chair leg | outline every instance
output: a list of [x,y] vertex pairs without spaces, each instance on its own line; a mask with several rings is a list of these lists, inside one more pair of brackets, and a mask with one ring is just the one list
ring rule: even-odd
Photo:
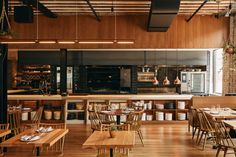
[[200,134],[200,129],[198,129],[197,137],[196,142],[197,145],[198,143],[198,142]]
[[226,157],[227,152],[228,148],[226,147],[224,151],[224,157]]
[[193,130],[192,139],[193,141],[196,131],[197,131],[197,127],[196,126]]
[[207,138],[207,133],[205,133],[204,141],[203,146],[203,151],[205,148],[205,146]]
[[143,138],[143,136],[141,130],[139,128],[138,132],[139,130],[142,140]]
[[140,132],[138,130],[138,134],[140,138],[142,145],[144,146],[143,140],[142,140]]
[[218,146],[217,153],[216,152],[216,157],[218,157],[219,154],[221,149],[221,146]]
[[203,130],[201,134],[201,135],[197,144],[198,145],[199,145],[205,132]]

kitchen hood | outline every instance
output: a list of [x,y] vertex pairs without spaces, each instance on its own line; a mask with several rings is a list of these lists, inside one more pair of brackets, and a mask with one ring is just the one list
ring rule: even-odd
[[179,9],[180,4],[180,0],[152,0],[150,9],[148,22],[147,31],[152,32],[166,32],[168,29],[172,21],[177,14]]

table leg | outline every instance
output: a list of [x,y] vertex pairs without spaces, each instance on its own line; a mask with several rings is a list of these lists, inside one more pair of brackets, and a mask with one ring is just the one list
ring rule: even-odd
[[36,152],[37,150],[36,155],[39,156],[40,156],[40,148],[38,147],[36,147]]
[[119,125],[121,123],[120,116],[121,115],[117,115],[117,124]]
[[110,157],[113,157],[113,148],[110,148]]

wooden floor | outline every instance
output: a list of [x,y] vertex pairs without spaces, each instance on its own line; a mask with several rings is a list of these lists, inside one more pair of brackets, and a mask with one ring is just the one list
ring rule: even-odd
[[[191,134],[188,130],[186,124],[155,124],[151,125],[147,124],[142,126],[142,132],[143,132],[145,147],[142,146],[137,134],[136,139],[136,144],[134,149],[130,153],[130,157],[214,157],[217,151],[213,149],[211,143],[207,144],[205,151],[200,150],[202,147],[194,145],[191,139]],[[91,133],[90,126],[88,125],[69,125],[68,127],[70,131],[66,138],[65,142],[64,153],[64,157],[96,157],[96,150],[88,149],[81,149],[82,144]],[[5,156],[9,157],[32,156],[32,149],[28,149],[10,148]],[[41,154],[41,156],[57,156],[59,155],[53,154]],[[231,157],[232,153],[226,156]],[[223,156],[222,152],[219,156]]]

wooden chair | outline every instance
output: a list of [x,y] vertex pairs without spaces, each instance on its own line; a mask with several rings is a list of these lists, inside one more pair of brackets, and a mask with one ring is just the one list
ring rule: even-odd
[[197,109],[193,108],[190,108],[189,114],[190,112],[189,121],[190,126],[192,126],[192,139],[194,142],[194,137],[196,133],[197,132],[198,132],[197,135],[196,143],[198,140],[198,139],[200,132],[200,128],[199,130],[200,126],[199,119],[197,115]]
[[130,129],[137,132],[141,141],[142,145],[144,146],[143,140],[143,136],[141,131],[142,117],[144,110],[145,109],[141,109],[143,110],[137,111],[130,112],[130,113],[127,118],[127,122],[126,120],[125,124],[130,124]]
[[224,151],[224,157],[226,156],[227,152],[229,149],[233,150],[233,152],[235,155],[236,157],[236,146],[235,142],[231,139],[229,132],[229,131],[226,127],[222,121],[218,121],[218,123],[217,121],[215,125],[216,127],[216,135],[217,147],[218,145],[217,150],[216,157],[218,157],[220,152],[220,151]]
[[9,124],[9,128],[12,132],[15,136],[16,135],[20,133],[21,131],[21,112],[17,110],[9,110],[7,116],[7,121]]
[[[128,124],[110,124],[112,125],[106,124],[102,124],[101,127],[101,131],[109,131],[113,128],[117,129],[115,130],[118,131],[129,131],[130,129],[130,125]],[[113,156],[116,157],[128,157],[129,151],[129,149],[125,148],[117,148],[113,149]],[[110,150],[109,150],[105,148],[103,149],[98,149],[98,153],[97,157],[109,157],[110,155]]]
[[[44,151],[48,153],[50,152],[54,152],[52,153],[57,152],[61,154],[59,155],[63,155],[64,143],[65,137],[64,137],[61,139],[53,145],[50,147],[43,147],[42,151]],[[64,123],[39,123],[39,127],[46,127],[44,128],[52,127],[54,129],[66,129],[66,124]]]
[[[215,134],[216,132],[214,128],[211,124],[209,120],[203,111],[197,111],[197,113],[199,121],[200,126],[199,130],[202,132],[200,137],[198,141],[197,140],[197,144],[200,144],[201,141],[203,136],[204,136],[203,147],[203,151],[205,148],[206,140],[212,138],[210,139],[215,139]],[[215,140],[214,141],[215,143]]]
[[43,109],[45,107],[41,106],[40,106],[38,110],[36,112],[34,116],[34,117],[31,118],[31,121],[24,124],[23,125],[24,129],[27,128],[32,128],[36,127],[37,128],[38,127],[42,117]]
[[[5,124],[0,124],[0,130],[8,130],[9,128],[9,123]],[[5,141],[6,135],[2,137],[1,138],[0,142],[1,142]],[[0,153],[2,156],[3,151],[1,147],[0,148]]]
[[[9,123],[5,124],[0,124],[0,130],[8,130],[9,128]],[[3,136],[1,139],[2,142],[5,141],[6,136]]]
[[101,124],[102,124],[96,112],[94,111],[88,110],[89,114],[89,118],[91,123],[91,128],[93,132],[96,130],[100,130],[101,128]]
[[107,115],[100,112],[102,111],[106,111],[110,109],[109,105],[94,105],[94,111],[97,113],[98,117],[100,120],[102,124],[112,124],[116,123],[116,122],[113,115]]

